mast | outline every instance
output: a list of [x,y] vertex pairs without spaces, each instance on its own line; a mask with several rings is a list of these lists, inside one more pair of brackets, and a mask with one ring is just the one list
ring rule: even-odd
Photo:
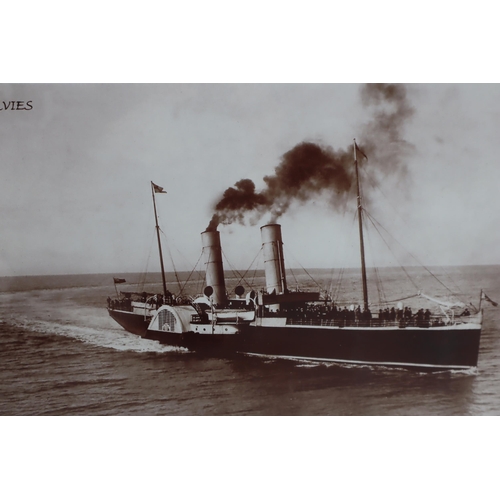
[[[163,293],[164,297],[167,297],[167,291],[165,275],[163,259],[161,243],[160,236],[160,231],[158,221],[156,205],[155,196],[155,185],[152,181],[151,184],[152,194],[155,218],[157,237],[160,261],[162,278],[163,289]],[[163,190],[160,192],[164,192]]]
[[364,310],[368,311],[368,298],[367,283],[366,272],[365,257],[364,246],[363,229],[362,216],[363,210],[361,200],[360,187],[358,167],[357,152],[358,148],[354,138],[354,159],[356,176],[357,190],[358,216],[360,242],[361,264],[362,277]]

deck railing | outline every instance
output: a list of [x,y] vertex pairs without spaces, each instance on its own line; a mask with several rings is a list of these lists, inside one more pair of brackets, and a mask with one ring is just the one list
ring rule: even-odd
[[389,320],[376,318],[353,320],[349,319],[301,318],[287,318],[287,325],[314,326],[337,327],[341,328],[348,327],[365,327],[369,328],[386,327],[400,328],[413,327],[425,328],[443,326],[452,324],[469,323],[475,323],[477,322],[473,316],[458,317],[453,320],[440,316],[431,316],[428,320],[415,318],[409,318],[397,320]]

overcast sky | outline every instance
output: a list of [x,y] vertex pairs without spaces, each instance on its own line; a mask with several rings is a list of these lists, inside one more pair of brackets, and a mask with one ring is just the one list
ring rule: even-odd
[[[225,190],[241,178],[251,178],[259,189],[264,188],[263,176],[272,175],[283,154],[304,140],[336,148],[347,148],[372,117],[361,101],[359,85],[339,84],[223,84],[164,85],[122,84],[1,84],[0,101],[32,101],[32,110],[0,110],[0,206],[0,275],[119,272],[158,270],[150,180],[164,187],[168,193],[157,197],[160,222],[178,269],[192,270],[202,250],[200,237],[213,213],[213,206]],[[409,173],[403,178],[385,180],[375,189],[370,183],[370,160],[363,164],[364,192],[373,188],[370,214],[426,265],[499,264],[500,232],[499,159],[500,85],[406,85],[414,114],[402,125],[401,136],[413,146],[405,160]],[[355,266],[358,262],[352,207],[344,214],[332,210],[321,196],[304,204],[294,204],[281,219],[288,265],[310,267]],[[259,226],[268,222],[265,215],[255,226],[219,226],[225,256],[234,267],[246,269],[260,250]],[[375,230],[369,245],[377,249]],[[375,265],[394,264],[382,258]]]

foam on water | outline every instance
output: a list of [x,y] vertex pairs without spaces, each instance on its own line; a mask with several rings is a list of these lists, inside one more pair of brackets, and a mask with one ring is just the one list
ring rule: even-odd
[[[408,373],[408,368],[401,366],[394,366],[363,363],[355,363],[336,361],[311,360],[289,357],[252,353],[245,353],[246,356],[263,358],[263,363],[273,363],[277,361],[285,361],[293,364],[297,368],[314,368],[318,367],[337,368],[361,370],[369,370],[375,372],[397,372]],[[419,370],[415,368],[411,369],[411,373],[418,375],[438,375],[440,374],[466,376],[475,376],[479,373],[476,367],[448,370]]]
[[182,352],[187,350],[169,346],[163,345],[156,341],[142,338],[136,335],[116,329],[100,329],[64,324],[60,324],[53,322],[40,320],[34,321],[26,319],[20,319],[9,322],[14,326],[39,333],[45,333],[63,336],[80,340],[80,341],[97,346],[123,351],[146,352],[156,352],[160,353],[171,352]]
[[[74,302],[73,298],[77,292],[74,288],[70,291],[56,289],[39,291],[35,293],[23,292],[17,292],[10,294],[3,294],[0,298],[0,308],[4,321],[14,326],[41,333],[46,333],[73,338],[92,345],[123,351],[146,352],[182,352],[182,350],[169,346],[162,345],[156,341],[145,339],[125,331],[119,327],[115,323],[108,315],[104,306],[100,308]],[[87,289],[81,288],[78,292],[89,293]]]

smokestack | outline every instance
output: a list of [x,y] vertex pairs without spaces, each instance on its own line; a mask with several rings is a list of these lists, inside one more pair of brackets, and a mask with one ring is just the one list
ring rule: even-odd
[[213,289],[212,301],[215,306],[224,306],[227,302],[223,268],[222,257],[222,253],[220,241],[220,235],[219,231],[206,231],[201,233],[204,257],[206,269],[206,278],[207,286],[211,286]]
[[281,226],[278,224],[269,224],[261,227],[261,236],[263,247],[264,262],[267,292],[272,293],[273,291],[278,294],[283,294],[286,290],[286,281],[282,239],[281,232]]

